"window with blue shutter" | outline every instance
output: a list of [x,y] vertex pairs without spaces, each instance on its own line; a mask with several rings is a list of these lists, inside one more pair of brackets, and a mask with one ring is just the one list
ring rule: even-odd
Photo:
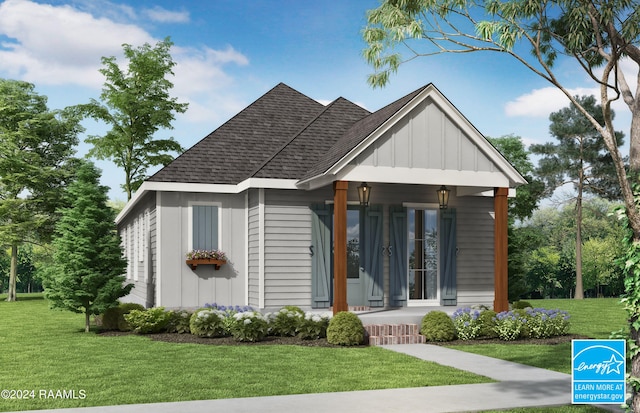
[[219,210],[218,206],[208,205],[192,205],[192,231],[193,235],[192,242],[192,249],[197,250],[210,250],[219,248],[219,242],[218,238],[219,228]]

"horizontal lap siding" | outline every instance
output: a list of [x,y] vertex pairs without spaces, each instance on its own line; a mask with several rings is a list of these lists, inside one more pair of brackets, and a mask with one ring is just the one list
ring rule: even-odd
[[457,219],[458,243],[457,270],[458,300],[458,306],[472,305],[477,304],[493,305],[494,293],[493,273],[494,265],[493,256],[494,252],[493,233],[494,229],[493,208],[493,198],[465,197],[465,202],[458,207]]
[[310,205],[314,203],[323,202],[328,199],[332,199],[332,192],[324,190],[319,192],[287,191],[266,191],[265,198],[265,300],[265,307],[280,307],[286,305],[295,305],[303,307],[311,307],[311,259],[309,247],[311,243],[311,214]]

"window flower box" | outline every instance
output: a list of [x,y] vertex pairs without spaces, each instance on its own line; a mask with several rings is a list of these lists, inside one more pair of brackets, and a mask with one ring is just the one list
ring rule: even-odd
[[215,270],[219,270],[221,266],[227,262],[225,253],[219,250],[194,250],[186,253],[186,263],[192,270],[196,269],[198,265],[213,265]]

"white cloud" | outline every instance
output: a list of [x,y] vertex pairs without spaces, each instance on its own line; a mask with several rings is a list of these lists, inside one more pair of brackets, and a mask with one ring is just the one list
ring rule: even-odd
[[[146,43],[155,44],[157,39],[140,27],[129,22],[138,19],[136,10],[103,0],[76,3],[76,8],[69,5],[59,6],[38,3],[28,0],[7,0],[0,4],[0,76],[21,79],[40,85],[85,86],[100,89],[105,79],[99,72],[102,56],[122,57],[122,43],[138,46]],[[227,88],[234,83],[234,77],[225,70],[226,65],[246,66],[250,63],[247,57],[230,46],[218,51],[207,47],[181,47],[174,45],[171,50],[175,62],[173,83],[175,87],[172,93],[181,101],[190,103],[189,111],[184,116],[187,121],[210,122],[234,113],[246,105]],[[166,22],[188,19],[188,13],[173,13],[157,7],[150,10],[144,10],[138,15],[153,14],[147,17]]]
[[102,77],[98,72],[101,57],[121,54],[122,43],[140,44],[153,41],[152,36],[135,25],[118,23],[105,18],[96,18],[88,13],[80,11],[69,6],[55,6],[19,0],[7,0],[0,5],[0,34],[8,37],[0,45],[0,71],[19,78],[40,84],[73,84],[86,86],[99,87],[102,82]]
[[[505,112],[507,116],[514,117],[519,116],[548,118],[551,113],[569,105],[569,99],[557,88],[552,86],[534,90],[530,93],[519,96],[516,100],[508,102],[505,106]],[[598,95],[600,89],[578,88],[568,90],[573,95]]]
[[188,11],[182,11],[180,12],[167,10],[158,6],[153,7],[155,8],[148,9],[144,9],[142,12],[146,17],[153,21],[163,23],[186,23],[190,21],[190,17]]

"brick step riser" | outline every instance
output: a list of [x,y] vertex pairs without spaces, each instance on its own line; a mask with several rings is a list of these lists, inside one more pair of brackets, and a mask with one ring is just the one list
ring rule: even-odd
[[378,346],[378,345],[397,344],[421,344],[426,342],[425,337],[419,334],[419,326],[415,324],[399,324],[395,325],[385,324],[380,325],[366,325],[365,329],[367,333],[369,345]]

